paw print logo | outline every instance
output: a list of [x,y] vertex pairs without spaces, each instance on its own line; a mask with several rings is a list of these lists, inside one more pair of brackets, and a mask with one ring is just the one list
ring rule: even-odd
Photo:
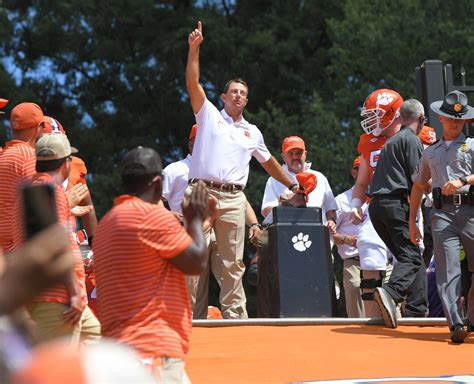
[[309,240],[309,235],[308,235],[301,232],[294,236],[293,235],[292,240],[293,246],[297,251],[302,252],[306,251],[311,245],[312,241]]
[[394,100],[393,96],[389,93],[385,92],[383,92],[377,95],[377,105],[388,105]]

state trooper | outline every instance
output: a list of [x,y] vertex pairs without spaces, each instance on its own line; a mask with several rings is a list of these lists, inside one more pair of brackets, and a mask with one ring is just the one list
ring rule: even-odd
[[461,291],[460,246],[464,247],[470,273],[474,270],[474,138],[468,138],[461,132],[465,123],[474,118],[474,108],[468,105],[467,95],[458,91],[452,91],[445,96],[444,100],[433,102],[430,107],[437,115],[443,126],[443,137],[426,149],[413,176],[414,183],[411,196],[409,227],[411,241],[415,243],[422,237],[415,223],[417,214],[425,188],[431,178],[433,191],[433,208],[430,215],[434,248],[437,287],[448,323],[453,343],[462,343],[472,329],[474,322],[474,284],[470,290],[468,296],[468,330],[464,328],[458,305]]

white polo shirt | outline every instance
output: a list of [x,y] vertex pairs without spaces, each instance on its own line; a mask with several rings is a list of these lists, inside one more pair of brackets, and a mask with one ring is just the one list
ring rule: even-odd
[[196,117],[196,122],[199,127],[193,149],[193,157],[190,168],[189,177],[229,184],[237,184],[245,187],[248,179],[250,161],[252,156],[260,162],[267,162],[271,156],[264,142],[263,136],[257,127],[247,122],[244,118],[236,124],[233,120],[223,109],[220,113],[217,108],[206,99]]
[[187,157],[179,161],[169,164],[163,171],[163,185],[162,196],[167,200],[172,211],[182,213],[182,209],[181,204],[183,200],[185,191],[187,187],[189,178],[189,169],[191,162],[192,155],[188,154]]
[[[356,225],[352,223],[351,216],[351,206],[353,187],[335,197],[338,208],[337,211],[337,233],[350,236],[358,236],[361,225]],[[338,252],[342,259],[346,259],[358,256],[358,249],[347,244],[343,244],[337,245],[338,249]],[[362,208],[363,212],[367,206],[365,202]]]
[[[326,223],[326,212],[332,210],[337,210],[337,204],[327,178],[320,172],[316,171],[310,169],[312,163],[306,163],[304,169],[305,172],[309,172],[315,174],[317,179],[317,186],[309,195],[307,205],[309,207],[318,207],[322,208],[323,223]],[[272,177],[267,180],[261,208],[263,210],[268,207],[274,207],[279,205],[279,199],[281,194],[290,192],[286,186],[282,184]],[[288,170],[286,163],[282,167],[293,180],[297,183],[296,174]],[[262,224],[269,224],[273,222],[272,210],[264,220]]]

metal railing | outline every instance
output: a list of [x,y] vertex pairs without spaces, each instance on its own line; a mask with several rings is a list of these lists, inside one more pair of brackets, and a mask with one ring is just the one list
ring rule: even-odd
[[[223,327],[246,326],[279,326],[334,325],[384,325],[383,318],[254,318],[242,320],[241,319],[223,320],[193,320],[193,327]],[[401,318],[397,320],[399,326],[447,326],[447,322],[446,318]]]

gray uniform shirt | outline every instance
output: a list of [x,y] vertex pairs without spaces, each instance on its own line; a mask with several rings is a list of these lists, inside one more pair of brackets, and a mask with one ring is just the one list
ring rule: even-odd
[[[432,178],[432,188],[441,187],[447,182],[458,179],[463,176],[468,176],[473,173],[474,167],[474,138],[467,138],[463,133],[448,146],[445,141],[441,139],[433,144],[424,151],[419,164],[412,178],[414,182],[426,184]],[[458,190],[458,193],[464,193],[468,192],[470,186],[466,185]]]
[[382,149],[372,180],[369,186],[368,195],[372,196],[390,194],[396,194],[405,192],[409,195],[412,185],[411,177],[417,166],[423,151],[423,147],[421,142],[414,132],[409,128],[403,127],[397,133],[388,140]]

